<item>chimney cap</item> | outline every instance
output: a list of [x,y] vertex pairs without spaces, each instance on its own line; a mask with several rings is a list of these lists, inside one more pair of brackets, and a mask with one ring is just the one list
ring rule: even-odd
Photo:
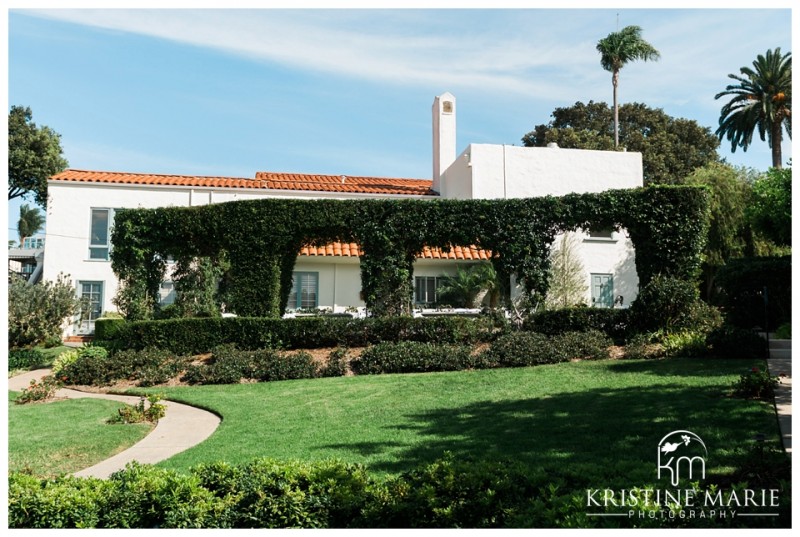
[[547,148],[559,148],[558,144],[555,142],[551,142],[547,144]]

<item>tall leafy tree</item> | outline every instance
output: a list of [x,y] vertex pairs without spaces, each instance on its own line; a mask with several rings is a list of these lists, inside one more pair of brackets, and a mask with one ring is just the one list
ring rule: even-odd
[[737,145],[746,151],[752,141],[753,133],[757,129],[761,140],[767,142],[772,151],[772,167],[780,169],[782,165],[782,154],[781,149],[783,128],[791,140],[791,53],[781,54],[780,47],[757,56],[752,68],[746,67],[739,68],[741,75],[728,74],[737,83],[728,85],[724,91],[717,94],[715,100],[725,96],[732,96],[731,100],[722,107],[720,115],[719,126],[716,133],[721,141],[724,137],[731,142],[731,151],[735,152]]
[[614,148],[619,146],[618,90],[620,70],[629,62],[637,60],[647,61],[660,59],[660,52],[641,37],[642,29],[638,26],[627,26],[620,31],[612,33],[599,41],[596,47],[601,56],[601,64],[604,69],[612,73],[613,100],[614,112]]
[[45,216],[35,207],[31,208],[26,203],[20,206],[19,221],[18,219],[17,228],[20,245],[21,247],[25,239],[34,235],[41,229],[45,222]]
[[32,120],[32,110],[28,107],[12,106],[8,120],[9,135],[8,140],[9,147],[8,164],[8,200],[32,194],[36,203],[44,207],[47,201],[47,181],[49,177],[64,170],[68,165],[67,160],[62,156],[63,152],[60,142],[60,135],[47,126],[37,126]]
[[567,308],[585,303],[587,288],[587,275],[578,253],[580,246],[580,241],[574,233],[566,232],[554,246],[550,254],[551,265],[549,277],[550,283],[545,302],[548,308]]
[[706,187],[710,195],[710,224],[703,254],[703,273],[704,285],[702,289],[703,297],[709,300],[713,297],[715,280],[718,270],[730,260],[745,255],[748,244],[752,237],[745,215],[745,211],[751,199],[752,192],[750,171],[743,168],[735,168],[727,164],[715,162],[696,170],[684,182],[689,185]]
[[792,200],[791,189],[792,175],[791,166],[782,169],[772,168],[761,178],[756,181],[753,186],[753,198],[747,209],[746,214],[754,229],[779,246],[791,246],[791,238],[792,216],[791,212]]
[[[678,184],[697,168],[719,160],[717,152],[719,141],[710,128],[698,126],[697,121],[671,117],[661,109],[650,108],[640,103],[627,103],[619,107],[619,118],[621,126],[621,142],[628,150],[642,153],[644,184]],[[530,147],[544,147],[553,141],[563,148],[571,148],[601,150],[613,150],[612,111],[607,103],[591,101],[587,104],[579,102],[570,107],[554,109],[551,123],[536,126],[533,130],[522,137],[523,145]]]

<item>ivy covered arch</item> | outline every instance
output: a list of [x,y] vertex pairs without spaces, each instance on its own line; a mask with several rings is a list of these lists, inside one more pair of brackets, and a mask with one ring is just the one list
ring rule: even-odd
[[113,234],[112,268],[121,282],[116,304],[131,318],[148,318],[152,314],[169,257],[187,274],[200,258],[220,269],[222,298],[229,310],[243,316],[278,316],[284,311],[291,288],[291,275],[298,253],[303,245],[321,246],[333,242],[359,243],[362,286],[366,305],[374,315],[397,315],[409,312],[413,291],[413,262],[426,246],[446,249],[458,245],[472,245],[493,252],[492,262],[502,282],[514,275],[529,295],[546,294],[550,246],[558,233],[579,229],[625,228],[636,250],[636,268],[642,286],[658,273],[689,280],[696,278],[708,224],[708,197],[703,187],[654,186],[556,197],[490,200],[296,200],[270,199],[239,201],[195,207],[123,210],[117,214]]

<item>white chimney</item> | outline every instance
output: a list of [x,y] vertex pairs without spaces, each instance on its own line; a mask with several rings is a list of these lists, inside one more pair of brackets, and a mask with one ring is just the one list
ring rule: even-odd
[[440,193],[440,178],[443,173],[456,160],[456,105],[455,98],[451,93],[447,92],[435,98],[432,109],[433,131],[433,183],[432,189]]

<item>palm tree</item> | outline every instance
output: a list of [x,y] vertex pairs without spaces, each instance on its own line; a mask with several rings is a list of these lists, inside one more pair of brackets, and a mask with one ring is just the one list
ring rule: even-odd
[[612,74],[614,117],[614,131],[615,147],[619,146],[619,134],[618,99],[617,95],[620,71],[628,62],[636,60],[656,60],[660,59],[660,53],[650,44],[641,37],[641,28],[637,26],[627,26],[620,31],[611,33],[605,38],[599,41],[596,48],[601,55],[601,66]]
[[783,127],[791,140],[791,52],[781,56],[780,47],[773,50],[768,50],[765,55],[758,55],[753,64],[753,69],[746,67],[739,68],[742,76],[729,73],[728,77],[740,83],[726,86],[726,90],[717,94],[714,99],[727,95],[733,95],[732,99],[722,107],[718,128],[716,133],[721,141],[725,136],[731,143],[732,153],[740,145],[745,152],[752,141],[753,133],[757,127],[762,142],[766,140],[772,151],[772,167],[782,169],[782,155],[781,148]]
[[17,229],[20,243],[20,247],[22,247],[25,238],[33,236],[35,234],[41,229],[45,222],[45,218],[40,212],[38,208],[31,208],[26,204],[20,205],[20,216],[17,225]]
[[476,308],[479,304],[478,297],[485,296],[482,292],[491,293],[491,301],[496,302],[494,295],[498,289],[496,273],[490,263],[473,266],[466,270],[458,267],[454,276],[445,276],[437,289],[440,301],[450,301],[456,307]]

